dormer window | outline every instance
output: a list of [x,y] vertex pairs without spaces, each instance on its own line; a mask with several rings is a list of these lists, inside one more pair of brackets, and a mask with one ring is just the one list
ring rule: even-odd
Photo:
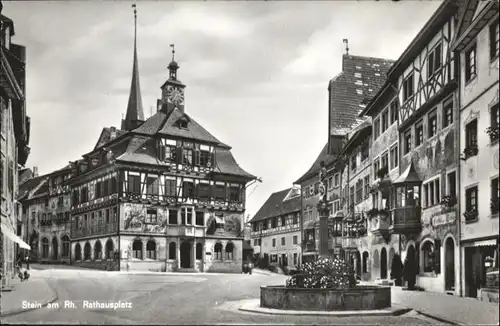
[[179,121],[179,128],[186,129],[187,129],[188,125],[188,122],[186,121]]

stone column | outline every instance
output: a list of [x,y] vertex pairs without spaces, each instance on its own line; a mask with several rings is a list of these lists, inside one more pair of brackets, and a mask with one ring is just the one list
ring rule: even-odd
[[324,257],[329,256],[328,249],[328,223],[329,211],[325,203],[318,204],[319,222],[319,257]]
[[194,239],[192,243],[191,262],[191,268],[195,268],[196,266],[196,242]]
[[176,251],[177,251],[176,253],[177,269],[180,269],[181,265],[180,254],[180,240],[178,237],[176,241],[177,242]]

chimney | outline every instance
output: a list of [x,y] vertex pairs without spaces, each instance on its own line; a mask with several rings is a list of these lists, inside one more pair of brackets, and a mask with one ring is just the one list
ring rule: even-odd
[[116,127],[112,126],[111,128],[110,126],[110,139],[109,139],[110,141],[116,138]]
[[34,166],[32,170],[33,177],[38,177],[38,167],[36,166]]

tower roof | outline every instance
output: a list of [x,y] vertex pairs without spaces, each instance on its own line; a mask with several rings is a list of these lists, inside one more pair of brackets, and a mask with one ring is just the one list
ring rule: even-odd
[[134,9],[134,46],[133,67],[131,85],[128,103],[125,120],[122,123],[122,130],[129,130],[134,129],[137,125],[134,123],[137,121],[144,121],[144,116],[140,86],[139,73],[138,61],[137,56],[137,20],[136,7],[134,3],[132,6]]

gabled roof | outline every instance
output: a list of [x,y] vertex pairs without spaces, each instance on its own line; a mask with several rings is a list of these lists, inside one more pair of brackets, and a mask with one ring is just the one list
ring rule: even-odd
[[372,127],[371,123],[365,121],[349,134],[352,134],[349,138],[347,142],[344,146],[342,150],[342,153],[349,153],[352,148],[357,142],[357,140],[365,139],[370,135],[372,131]]
[[[98,140],[94,148],[94,150],[103,146],[112,140],[111,137],[111,132],[112,127],[104,127]],[[116,134],[114,138],[113,139],[120,137],[126,133],[127,131],[120,130],[115,128],[115,132]]]
[[386,78],[386,74],[393,62],[394,61],[388,59],[348,55],[343,55],[343,71],[329,82],[330,110],[330,117],[329,121],[330,135],[344,135],[364,120],[358,117],[359,113],[363,110],[368,101],[377,93],[384,83]]
[[[219,144],[223,144],[220,141],[205,129],[193,119],[186,114],[177,109],[174,109],[166,121],[163,126],[158,132],[160,134],[173,136],[182,137],[195,140],[202,141]],[[185,115],[189,120],[187,128],[182,128],[176,123]]]
[[26,168],[19,170],[18,175],[19,185],[20,185],[25,181],[30,179],[33,177],[33,173],[30,168]]
[[397,77],[414,59],[419,54],[421,50],[439,30],[440,27],[451,17],[457,12],[459,3],[462,0],[444,0],[442,4],[438,8],[413,40],[400,56],[387,73],[389,79],[392,79],[393,76]]
[[216,165],[214,171],[218,173],[230,175],[239,176],[245,177],[251,180],[256,178],[255,176],[247,172],[240,167],[233,156],[229,149],[220,148],[222,149],[216,149],[215,158]]
[[29,199],[28,197],[30,192],[34,190],[42,184],[42,183],[47,181],[48,177],[45,175],[29,179],[19,185],[18,198],[17,197],[18,200]]
[[288,214],[293,212],[300,211],[301,207],[301,197],[299,196],[289,200],[283,201],[292,188],[287,189],[273,193],[259,210],[249,222],[255,222],[267,219],[267,218],[276,217],[281,215]]
[[496,14],[498,16],[499,8],[499,3],[496,1],[482,1],[480,2],[473,0],[462,3],[462,7],[458,10],[462,12],[458,26],[459,26],[458,32],[455,34],[455,38],[451,46],[451,51],[463,51],[477,36]]
[[321,167],[322,160],[325,164],[327,166],[334,161],[336,157],[333,155],[329,155],[328,152],[328,142],[323,148],[309,170],[296,181],[295,180],[294,184],[300,184],[304,181],[308,179],[312,176],[317,174],[320,171]]
[[[168,165],[159,160],[156,150],[156,144],[155,135],[179,137],[199,141],[210,143],[216,147],[214,172],[217,173],[242,177],[250,179],[255,179],[256,177],[242,169],[236,161],[230,151],[230,147],[222,143],[207,131],[192,118],[179,110],[175,109],[168,114],[161,110],[149,118],[140,126],[131,132],[127,147],[123,154],[117,156],[116,160],[124,162],[146,164],[164,166]],[[189,121],[187,128],[180,128],[176,123],[180,119],[185,119]]]

